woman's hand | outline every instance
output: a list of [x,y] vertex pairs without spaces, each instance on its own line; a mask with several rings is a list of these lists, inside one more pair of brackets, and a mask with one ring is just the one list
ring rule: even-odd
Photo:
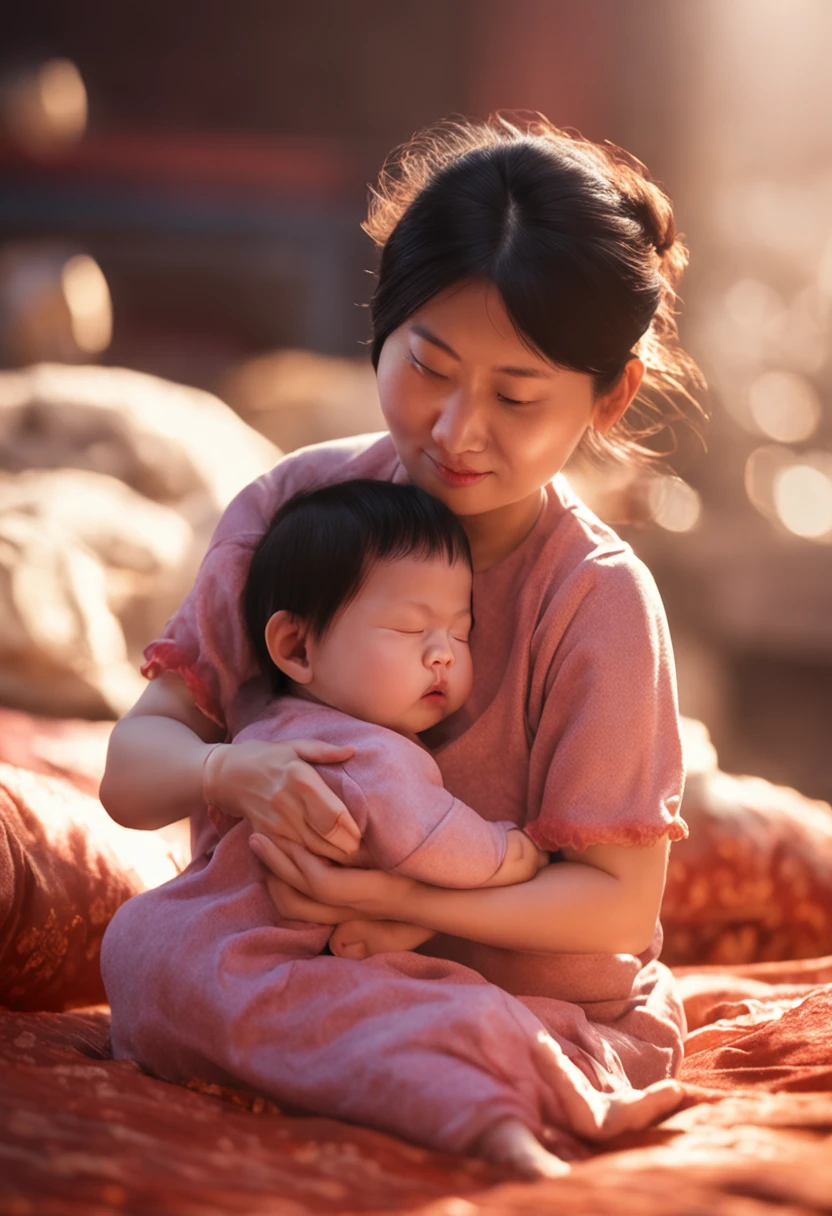
[[249,841],[252,851],[275,877],[266,883],[280,914],[296,919],[335,924],[359,918],[394,920],[408,920],[407,903],[413,884],[411,879],[379,870],[351,868],[333,863],[291,840],[281,839],[275,841],[254,833]]
[[299,740],[281,743],[272,743],[250,740],[238,744],[214,746],[205,760],[203,787],[205,800],[228,814],[247,819],[256,833],[270,840],[280,837],[302,844],[313,853],[337,861],[345,861],[358,850],[361,838],[360,831],[345,806],[311,765],[340,763],[354,754],[354,748],[333,746],[317,740]]

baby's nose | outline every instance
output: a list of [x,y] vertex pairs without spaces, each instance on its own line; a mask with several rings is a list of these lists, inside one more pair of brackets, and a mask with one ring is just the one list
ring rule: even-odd
[[447,639],[434,641],[427,649],[425,657],[426,663],[430,666],[435,666],[439,665],[450,666],[454,660],[453,652]]

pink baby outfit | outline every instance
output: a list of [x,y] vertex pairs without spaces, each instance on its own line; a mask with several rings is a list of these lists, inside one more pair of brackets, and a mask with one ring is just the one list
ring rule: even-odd
[[[247,851],[220,845],[209,860],[198,856],[180,879],[132,900],[120,910],[105,936],[101,965],[113,1010],[113,1049],[172,1079],[202,1076],[241,1081],[303,1109],[376,1126],[432,1147],[463,1151],[498,1117],[518,1116],[539,1135],[545,1125],[570,1134],[578,1102],[602,1125],[606,1103],[675,1073],[680,1060],[684,1019],[667,969],[657,962],[662,931],[643,955],[550,955],[505,950],[438,935],[417,952],[390,953],[360,962],[304,952],[297,932],[288,947],[262,879]],[[517,550],[474,579],[474,689],[464,709],[426,735],[445,783],[436,797],[461,799],[492,824],[511,820],[548,851],[608,843],[643,845],[687,834],[679,813],[683,781],[672,659],[662,606],[650,575],[625,544],[586,509],[559,475],[549,488],[537,524]],[[146,653],[145,674],[180,673],[202,711],[237,737],[258,727],[267,699],[244,633],[238,605],[252,551],[276,508],[297,489],[357,477],[407,481],[388,435],[324,444],[295,453],[241,493],[226,511],[189,597]],[[210,830],[204,814],[193,823],[194,842],[201,847]],[[639,1124],[637,1101],[626,1107]]]
[[[355,746],[356,754],[342,764],[319,766],[319,772],[348,809],[361,832],[376,867],[439,886],[461,888],[478,887],[493,877],[505,858],[508,832],[517,826],[511,821],[489,823],[444,788],[440,771],[427,748],[391,730],[352,717],[326,705],[288,695],[268,700],[259,717],[236,736],[234,743],[256,740],[276,743],[303,738],[321,739],[338,746]],[[250,862],[249,824],[214,811],[203,825],[193,853],[197,859],[220,850],[240,852]],[[308,937],[312,954],[318,954],[326,944],[333,927],[324,925]],[[168,899],[182,882],[188,882],[192,892],[196,885],[191,875],[172,881],[158,898]],[[262,886],[263,870],[256,862],[246,867],[256,887]],[[199,882],[211,894],[213,879],[210,865]],[[292,953],[292,938],[286,942],[286,953]],[[294,932],[299,922],[290,922]]]

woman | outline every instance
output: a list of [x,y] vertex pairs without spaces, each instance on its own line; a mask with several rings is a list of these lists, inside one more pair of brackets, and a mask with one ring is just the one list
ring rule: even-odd
[[[521,127],[500,120],[440,127],[411,143],[381,180],[366,228],[383,250],[371,314],[379,396],[391,435],[316,446],[294,454],[238,496],[223,517],[190,597],[146,653],[150,686],[113,734],[101,796],[112,816],[127,826],[157,827],[190,813],[198,820],[206,800],[253,823],[252,847],[274,873],[268,884],[280,916],[341,924],[341,958],[308,959],[282,978],[278,1014],[251,997],[223,1041],[224,1009],[210,992],[198,1036],[158,1007],[125,1035],[121,1050],[170,1075],[208,1065],[305,1107],[383,1126],[427,1143],[426,1120],[441,1124],[433,1143],[510,1161],[528,1173],[556,1173],[560,1164],[539,1143],[548,1128],[563,1156],[577,1151],[574,1135],[600,1138],[656,1118],[679,1100],[671,1079],[680,1063],[684,1021],[668,972],[656,960],[662,940],[658,919],[669,845],[687,831],[678,814],[683,782],[672,662],[663,611],[651,578],[629,549],[576,499],[558,472],[579,444],[633,453],[638,429],[624,417],[643,383],[678,390],[697,373],[675,341],[674,288],[686,261],[667,198],[622,154],[565,135],[540,118]],[[449,790],[491,820],[513,820],[559,861],[512,888],[454,891],[332,865],[358,849],[358,829],[311,765],[343,761],[350,753],[313,740],[216,746],[251,722],[263,700],[237,602],[253,549],[276,507],[297,488],[353,477],[411,481],[448,503],[466,528],[474,559],[474,690],[465,708],[426,736]],[[130,951],[141,921],[124,912],[108,933],[104,960],[131,1009],[151,983],[160,1003],[187,962],[186,949]],[[348,922],[365,917],[409,921],[438,933],[420,952],[351,961]],[[315,1069],[344,1069],[337,1109],[297,1076],[314,1054]],[[383,1067],[360,1034],[381,1008],[386,1014]],[[337,990],[340,1021],[331,1045],[310,1038]],[[345,965],[362,968],[363,1004],[354,998]],[[253,1056],[266,1041],[278,1049],[284,1066]],[[421,1108],[392,1095],[418,1092]]]

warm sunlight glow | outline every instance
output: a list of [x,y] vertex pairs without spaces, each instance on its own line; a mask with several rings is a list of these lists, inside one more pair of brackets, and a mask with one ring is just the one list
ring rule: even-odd
[[86,127],[88,110],[87,95],[83,80],[76,65],[67,59],[55,59],[44,64],[38,73],[37,82],[38,95],[44,117],[55,137],[64,140],[77,140],[82,136]]
[[679,478],[667,477],[657,477],[650,482],[648,489],[648,504],[655,522],[668,531],[677,532],[686,532],[691,530],[698,524],[701,513],[701,499],[696,490]]
[[763,514],[769,516],[776,514],[774,499],[774,483],[779,474],[793,465],[795,457],[792,451],[787,448],[774,445],[756,448],[749,456],[745,464],[744,482],[747,495],[752,504]]
[[88,101],[86,89],[78,67],[69,59],[58,58],[47,61],[34,68],[24,69],[6,76],[0,89],[0,104],[3,121],[15,139],[33,152],[52,151],[76,142],[85,134],[88,116]]
[[807,379],[795,373],[784,371],[768,371],[759,376],[752,384],[749,391],[749,404],[752,417],[761,431],[773,440],[787,444],[806,440],[815,432],[821,417],[821,405],[816,391]]
[[61,280],[63,293],[70,312],[73,337],[81,350],[90,354],[98,354],[109,346],[112,336],[112,308],[110,295],[106,280],[98,264],[89,255],[78,255],[68,260],[62,270]]
[[806,463],[797,463],[783,470],[776,476],[774,486],[774,501],[778,516],[785,527],[798,536],[813,539],[820,539],[832,533],[832,479],[827,471]]

